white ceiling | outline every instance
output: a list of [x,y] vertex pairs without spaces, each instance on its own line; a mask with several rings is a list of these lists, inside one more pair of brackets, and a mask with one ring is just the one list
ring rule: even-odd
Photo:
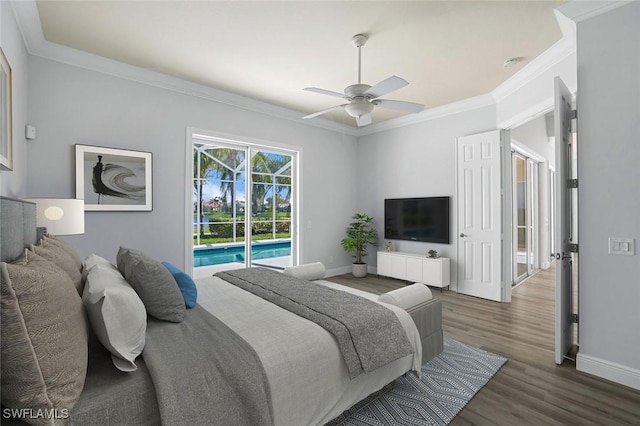
[[[47,41],[301,112],[301,116],[342,103],[340,99],[302,91],[304,87],[314,86],[338,92],[357,81],[357,50],[350,41],[353,35],[363,33],[370,37],[362,50],[362,82],[372,85],[394,74],[405,79],[411,84],[383,97],[425,104],[427,109],[489,93],[560,39],[562,35],[553,11],[562,1],[413,1],[314,1],[66,1],[48,0],[36,2],[44,36]],[[374,124],[403,115],[396,111],[377,108],[372,115]],[[343,110],[322,116],[347,125],[356,124]],[[503,67],[504,60],[513,57],[525,58],[519,65],[508,68]]]

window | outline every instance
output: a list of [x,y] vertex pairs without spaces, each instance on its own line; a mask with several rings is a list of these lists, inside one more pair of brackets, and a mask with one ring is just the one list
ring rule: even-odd
[[297,238],[295,234],[297,189],[295,183],[299,152],[218,139],[193,134],[192,141],[193,167],[193,193],[191,210],[193,214],[193,239],[192,246],[194,275],[198,269],[207,274],[221,270],[233,269],[248,266],[261,266],[280,269],[297,263]]

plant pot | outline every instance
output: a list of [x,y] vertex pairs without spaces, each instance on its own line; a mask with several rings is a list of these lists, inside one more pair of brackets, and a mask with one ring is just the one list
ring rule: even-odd
[[367,275],[367,265],[366,263],[362,263],[358,264],[359,263],[353,263],[352,266],[352,272],[353,276],[359,278],[366,277]]

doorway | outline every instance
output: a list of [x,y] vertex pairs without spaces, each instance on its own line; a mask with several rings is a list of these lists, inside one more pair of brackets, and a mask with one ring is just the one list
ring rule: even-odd
[[512,165],[513,169],[512,176],[513,230],[513,281],[512,285],[516,285],[535,273],[540,268],[539,231],[539,199],[540,195],[538,181],[538,167],[537,162],[521,153],[514,151],[512,155]]
[[280,270],[297,264],[298,238],[295,232],[297,221],[297,183],[298,151],[198,135],[192,135],[190,145],[192,196],[189,201],[192,220],[190,233],[192,237],[188,253],[195,277],[207,276],[220,271],[256,266]]

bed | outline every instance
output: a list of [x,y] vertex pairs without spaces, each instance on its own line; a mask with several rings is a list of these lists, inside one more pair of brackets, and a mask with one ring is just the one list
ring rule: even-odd
[[[379,301],[377,296],[321,280],[295,282],[311,289],[321,287],[331,291],[335,297],[365,299],[396,319],[410,348],[407,354],[398,353],[393,360],[360,361],[362,371],[356,371],[335,334],[304,317],[305,313],[295,313],[232,281],[248,282],[249,274],[264,276],[261,271],[247,270],[232,276],[219,275],[196,281],[198,299],[194,308],[185,310],[181,321],[164,320],[147,316],[144,349],[135,362],[135,371],[123,372],[114,367],[114,357],[96,337],[90,326],[74,328],[75,335],[86,333],[86,375],[82,377],[81,392],[72,409],[45,413],[24,412],[10,411],[5,406],[5,367],[3,358],[2,380],[3,424],[21,424],[15,417],[28,417],[31,424],[135,424],[140,425],[173,424],[234,424],[323,425],[359,401],[405,374],[418,374],[421,365],[442,351],[441,306],[438,299],[420,300],[415,303],[388,296],[387,303]],[[36,243],[39,237],[35,227],[35,204],[4,198],[0,200],[2,246],[0,254],[4,263],[20,257],[24,248]],[[275,273],[271,279],[286,281],[284,274]],[[3,356],[7,344],[3,322]],[[3,282],[3,310],[6,305]],[[263,284],[250,284],[261,289]]]

